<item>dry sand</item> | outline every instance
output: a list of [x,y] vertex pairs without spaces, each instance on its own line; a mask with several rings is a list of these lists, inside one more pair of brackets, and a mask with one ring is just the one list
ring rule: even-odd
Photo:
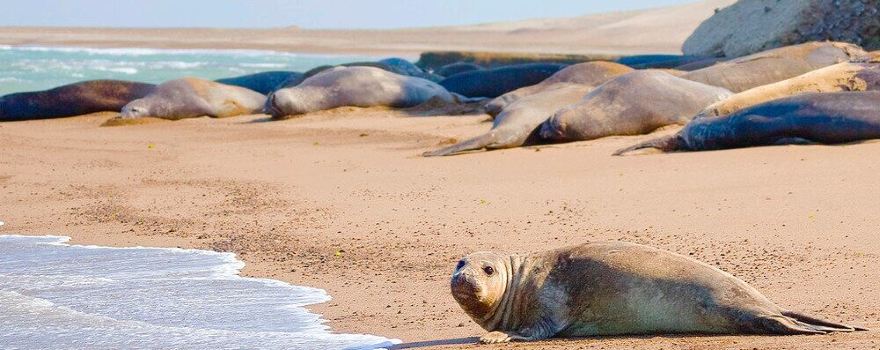
[[[784,307],[880,329],[880,242],[878,238],[880,199],[880,142],[841,146],[782,146],[711,152],[621,157],[609,156],[616,149],[650,137],[622,137],[536,148],[523,148],[440,158],[421,158],[419,153],[458,138],[473,136],[489,128],[488,116],[417,117],[388,110],[347,108],[273,123],[261,115],[217,120],[205,118],[114,127],[98,127],[112,114],[0,124],[0,219],[6,222],[0,233],[71,235],[74,242],[119,246],[177,246],[237,252],[247,264],[245,274],[327,289],[335,300],[311,308],[323,314],[335,331],[373,333],[423,345],[451,348],[468,347],[482,331],[462,313],[448,292],[448,277],[458,258],[472,251],[487,249],[522,252],[599,240],[623,240],[644,243],[692,256],[738,275]],[[567,340],[481,347],[528,349],[627,349],[880,348],[878,332],[817,336],[660,336]]]
[[681,44],[702,21],[712,15],[715,9],[729,5],[736,0],[705,0],[695,3],[670,7],[633,11],[591,15],[560,19],[543,19],[469,26],[387,30],[309,30],[293,28],[261,29],[122,29],[100,28],[38,28],[0,27],[0,44],[103,47],[120,47],[238,49],[260,49],[297,52],[416,56],[423,51],[443,50],[522,52],[589,54],[680,53]]

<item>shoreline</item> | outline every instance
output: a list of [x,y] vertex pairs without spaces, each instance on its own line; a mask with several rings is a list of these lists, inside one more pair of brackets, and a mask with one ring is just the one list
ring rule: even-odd
[[[261,115],[219,119],[206,118],[118,127],[98,127],[111,113],[63,119],[0,123],[0,184],[3,233],[68,235],[72,244],[195,248],[235,253],[246,264],[241,276],[277,279],[292,284],[323,289],[334,299],[306,308],[321,315],[334,332],[374,334],[432,348],[461,348],[484,332],[462,312],[448,293],[448,275],[459,257],[480,249],[521,253],[597,240],[626,240],[691,255],[740,277],[782,306],[877,329],[880,301],[867,297],[880,293],[880,275],[872,268],[880,262],[880,247],[871,228],[880,224],[872,208],[878,193],[874,172],[880,142],[838,146],[789,146],[631,157],[610,157],[614,149],[658,135],[604,138],[596,141],[475,153],[438,159],[417,156],[451,138],[465,138],[484,132],[489,124],[484,115],[413,117],[399,110],[345,108],[283,121],[264,122]],[[879,340],[875,331],[823,336],[669,336],[604,338],[573,341],[557,340],[479,348],[558,349],[602,347],[609,349],[689,347],[695,349],[758,347],[819,349],[834,346],[873,350]]]

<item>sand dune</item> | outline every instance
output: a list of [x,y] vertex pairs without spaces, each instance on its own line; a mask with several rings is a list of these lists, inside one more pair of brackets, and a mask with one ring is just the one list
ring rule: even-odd
[[588,54],[679,53],[681,45],[690,33],[717,8],[731,4],[735,0],[707,0],[679,6],[555,19],[543,19],[454,27],[444,27],[386,30],[305,30],[293,28],[265,29],[120,29],[98,28],[40,28],[0,27],[0,45],[36,45],[114,47],[257,49],[320,53],[338,53],[415,56],[424,51],[436,50],[490,51]]

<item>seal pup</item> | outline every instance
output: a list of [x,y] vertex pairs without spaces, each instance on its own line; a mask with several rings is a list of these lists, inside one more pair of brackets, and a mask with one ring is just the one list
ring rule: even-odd
[[731,114],[744,108],[772,100],[808,92],[868,91],[880,90],[880,63],[863,63],[843,62],[813,71],[793,78],[743,91],[711,105],[697,115],[697,118],[708,116],[721,116]]
[[257,113],[261,111],[266,99],[264,95],[242,87],[227,85],[207,80],[191,77],[173,80],[161,84],[151,93],[143,98],[132,101],[122,108],[120,118],[131,118],[150,117],[174,120],[194,117],[207,116],[220,118]]
[[66,85],[42,91],[14,93],[0,97],[0,121],[13,121],[67,117],[107,111],[117,112],[133,100],[141,98],[152,92],[157,86],[138,82],[114,80],[91,80]]
[[709,105],[733,95],[728,90],[676,77],[666,72],[654,70],[643,70],[624,74],[601,85],[583,97],[581,101],[562,108],[540,125],[540,136],[543,141],[552,142],[567,142],[589,140],[607,136],[645,134],[667,125],[687,123],[691,117]]
[[722,87],[734,92],[741,92],[749,89],[795,77],[814,70],[838,63],[862,58],[867,54],[863,49],[853,44],[837,42],[811,42],[802,44],[773,49],[715,64],[709,67],[692,71],[682,76],[686,79],[710,85]]
[[570,83],[586,85],[594,87],[599,85],[617,76],[633,71],[633,69],[625,65],[617,63],[605,61],[595,61],[576,64],[566,67],[544,80],[537,84],[520,88],[502,95],[490,101],[484,108],[487,113],[494,116],[501,112],[505,107],[518,99],[547,89],[558,83]]
[[533,63],[505,66],[492,69],[476,70],[453,75],[439,82],[439,84],[451,92],[468,97],[476,97],[493,98],[522,87],[536,84],[548,78],[566,66],[562,64],[546,63]]
[[266,111],[277,119],[289,116],[346,106],[361,107],[386,106],[396,108],[403,108],[416,106],[433,99],[448,103],[456,102],[455,97],[438,84],[425,79],[396,74],[379,68],[357,66],[355,67],[336,67],[322,72],[307,79],[297,86],[278,90],[270,96],[266,104]]
[[299,79],[302,75],[302,73],[290,71],[269,71],[234,77],[225,78],[214,80],[217,82],[223,84],[237,86],[249,89],[260,93],[266,95],[280,88],[284,87],[288,81]]
[[870,139],[880,138],[880,92],[876,91],[862,92],[806,93],[771,101],[744,109],[727,116],[709,117],[694,119],[676,134],[648,141],[616,151],[613,155],[624,155],[640,149],[654,148],[664,152],[715,150],[779,144],[804,143],[838,144]]
[[592,89],[592,86],[579,84],[558,83],[542,91],[520,98],[509,105],[494,119],[492,129],[487,133],[442,149],[423,153],[423,156],[446,156],[479,149],[496,149],[509,148],[538,143],[536,136],[537,127],[550,115],[561,107],[576,102]]
[[523,255],[506,255],[490,252],[474,252],[458,262],[451,279],[452,296],[469,316],[489,333],[480,338],[481,343],[496,343],[512,341],[532,341],[556,337],[576,337],[684,333],[727,334],[822,334],[830,332],[848,332],[866,329],[823,320],[779,307],[743,281],[717,268],[682,255],[642,245],[622,242],[597,242]]

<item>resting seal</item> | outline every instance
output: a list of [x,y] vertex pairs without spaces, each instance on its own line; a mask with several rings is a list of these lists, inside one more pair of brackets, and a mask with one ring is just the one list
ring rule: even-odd
[[603,61],[595,61],[572,65],[564,68],[543,81],[534,85],[523,87],[513,91],[504,94],[490,101],[484,108],[490,115],[494,116],[501,112],[504,108],[513,102],[523,97],[543,91],[559,83],[569,83],[587,85],[594,87],[599,85],[617,76],[633,71],[630,67],[618,63]]
[[810,42],[803,44],[773,49],[715,64],[709,67],[692,71],[682,76],[686,79],[710,85],[722,87],[734,92],[739,92],[791,78],[821,68],[838,63],[863,58],[867,53],[859,47],[853,44],[834,42]]
[[613,155],[621,155],[644,148],[655,148],[664,152],[677,151],[693,151],[714,150],[778,144],[813,142],[825,144],[835,144],[880,138],[880,92],[876,91],[861,92],[807,93],[768,102],[747,108],[727,116],[696,118],[674,135],[652,140],[630,147],[616,151]]
[[443,66],[434,71],[434,73],[445,78],[447,78],[457,74],[463,73],[476,70],[484,70],[485,68],[479,65],[473,63],[467,62],[458,62],[449,64]]
[[120,117],[125,118],[153,117],[172,120],[205,116],[222,118],[240,115],[259,113],[266,99],[264,95],[249,89],[191,77],[168,81],[159,85],[153,92],[143,98],[132,101],[123,107]]
[[155,90],[155,85],[136,82],[113,80],[92,80],[66,85],[43,91],[15,93],[0,97],[0,121],[10,121],[57,118],[107,111],[118,111],[131,101],[145,96]]
[[466,313],[489,333],[479,338],[482,343],[495,343],[515,340],[530,341],[556,337],[576,337],[676,333],[739,334],[821,334],[829,332],[846,332],[865,329],[831,322],[783,309],[769,300],[743,281],[714,267],[684,256],[642,245],[620,242],[602,242],[574,246],[522,256],[480,252],[469,255],[458,263],[451,280],[452,295]]
[[697,117],[728,115],[750,106],[776,99],[808,92],[870,91],[880,90],[880,63],[856,63],[844,62],[816,70],[793,78],[747,90],[736,94],[724,100],[711,105],[701,112]]
[[498,149],[516,147],[531,144],[538,143],[537,128],[540,124],[561,107],[577,102],[587,93],[592,90],[592,86],[587,85],[564,83],[556,83],[539,92],[521,98],[510,104],[494,119],[492,129],[487,133],[439,150],[424,153],[423,156],[445,156],[478,149]]
[[266,104],[266,111],[276,118],[347,106],[362,107],[385,106],[397,108],[414,107],[434,98],[451,104],[456,101],[452,95],[438,84],[425,79],[396,74],[379,68],[356,66],[358,67],[336,67],[322,72],[307,79],[295,87],[285,88],[277,91],[270,96]]
[[728,90],[676,77],[666,72],[653,70],[631,72],[617,77],[594,89],[575,104],[562,108],[543,123],[540,129],[540,136],[546,142],[567,142],[588,140],[615,135],[624,135],[645,134],[667,125],[687,123],[691,117],[709,105],[732,95]]
[[452,92],[468,97],[475,97],[494,98],[519,88],[539,83],[562,69],[566,65],[550,63],[533,63],[505,66],[493,69],[475,70],[454,75],[440,81],[440,85]]

